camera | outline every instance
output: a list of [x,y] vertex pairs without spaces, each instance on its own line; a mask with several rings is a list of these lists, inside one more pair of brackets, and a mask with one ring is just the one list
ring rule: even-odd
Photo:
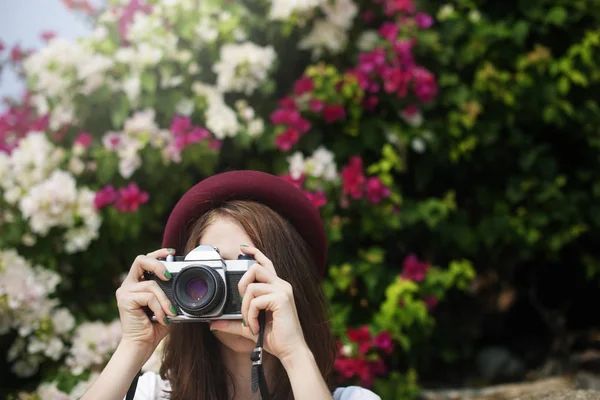
[[[174,256],[170,255],[165,259],[159,259],[173,277],[168,281],[163,281],[152,272],[144,271],[144,280],[154,280],[165,293],[177,311],[177,315],[168,319],[174,322],[205,322],[223,319],[241,319],[241,299],[238,289],[239,280],[255,261],[251,255],[240,254],[236,260],[224,260],[217,249],[209,245],[200,245],[185,256]],[[147,308],[146,312],[154,321],[156,316]]]

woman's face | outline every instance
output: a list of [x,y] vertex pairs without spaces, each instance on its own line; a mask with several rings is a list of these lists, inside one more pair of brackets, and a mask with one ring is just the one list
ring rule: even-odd
[[[230,219],[224,218],[217,218],[213,223],[209,225],[204,234],[200,240],[200,245],[210,245],[219,249],[221,257],[227,260],[235,260],[240,253],[240,246],[243,244],[254,246],[251,240],[245,231],[236,223]],[[214,331],[213,333],[221,343],[235,352],[248,353],[252,352],[255,346],[255,342],[242,336],[228,333]]]

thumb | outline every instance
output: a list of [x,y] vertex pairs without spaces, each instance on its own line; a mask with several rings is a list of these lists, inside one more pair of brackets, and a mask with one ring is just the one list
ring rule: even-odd
[[241,321],[237,320],[218,320],[210,324],[210,331],[216,331],[223,332],[238,335],[250,339],[256,342],[257,338],[248,326],[245,327]]

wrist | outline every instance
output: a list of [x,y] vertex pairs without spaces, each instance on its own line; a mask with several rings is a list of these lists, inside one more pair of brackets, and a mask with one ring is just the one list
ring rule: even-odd
[[314,356],[307,344],[303,342],[303,344],[299,346],[295,346],[293,351],[282,356],[280,360],[285,370],[289,373],[291,369],[302,368],[315,362]]
[[122,357],[126,357],[142,367],[151,356],[154,351],[156,346],[153,346],[149,344],[141,343],[137,341],[131,341],[126,339],[122,339],[116,349],[115,354],[118,353]]

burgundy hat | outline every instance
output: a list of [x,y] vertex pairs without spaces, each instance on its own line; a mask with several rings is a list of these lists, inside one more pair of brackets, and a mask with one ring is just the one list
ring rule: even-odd
[[247,200],[259,202],[271,208],[289,221],[309,246],[312,252],[313,258],[322,275],[326,272],[326,237],[323,223],[318,210],[301,190],[279,177],[263,172],[248,170],[221,173],[205,179],[188,190],[175,206],[169,217],[164,233],[162,247],[175,248],[176,254],[182,254],[191,228],[201,215],[225,202],[233,200]]

